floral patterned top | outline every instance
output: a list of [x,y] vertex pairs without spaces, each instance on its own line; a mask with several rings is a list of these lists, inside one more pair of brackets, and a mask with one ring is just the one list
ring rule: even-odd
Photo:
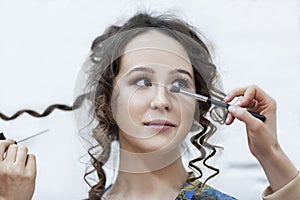
[[[199,180],[196,180],[190,183],[186,182],[178,195],[175,200],[236,200],[236,198],[232,197],[221,192],[207,185],[205,185],[199,188],[200,182]],[[190,173],[189,178],[195,177],[193,173]]]
[[[205,185],[201,187],[199,187],[200,183],[199,179],[194,181],[189,183],[187,182],[184,184],[181,190],[175,200],[236,200],[236,198],[232,197],[221,192],[207,185]],[[193,173],[190,173],[188,179],[195,177]],[[110,186],[106,188],[104,192],[105,192],[113,185],[110,185]]]

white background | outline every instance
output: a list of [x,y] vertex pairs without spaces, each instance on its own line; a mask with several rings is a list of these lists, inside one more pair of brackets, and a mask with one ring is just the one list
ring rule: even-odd
[[[194,0],[134,1],[126,0],[120,1],[72,0],[0,0],[0,111],[9,115],[20,109],[29,108],[42,112],[48,105],[55,103],[71,104],[73,100],[73,92],[77,75],[89,51],[91,43],[107,26],[133,14],[138,10],[165,11],[170,9],[174,10],[198,28],[211,42],[214,52],[214,58],[223,78],[225,92],[237,87],[253,84],[259,85],[275,98],[278,104],[278,134],[283,148],[297,166],[300,167],[300,159],[297,150],[300,145],[300,108],[299,104],[300,88],[300,28],[299,24],[300,0],[288,0],[284,1],[274,0]],[[8,137],[20,139],[46,129],[51,129],[47,133],[23,143],[29,147],[30,151],[36,154],[38,161],[38,177],[34,199],[82,199],[87,196],[88,187],[83,180],[85,165],[80,163],[80,157],[86,152],[79,140],[72,112],[55,111],[49,117],[38,119],[24,115],[15,120],[7,122],[0,120],[0,129]],[[209,183],[226,193],[244,200],[260,199],[261,192],[267,184],[265,177],[248,150],[244,128],[240,122],[230,127],[225,127],[220,130],[219,143],[226,148],[216,160],[215,165],[221,169],[221,175]]]

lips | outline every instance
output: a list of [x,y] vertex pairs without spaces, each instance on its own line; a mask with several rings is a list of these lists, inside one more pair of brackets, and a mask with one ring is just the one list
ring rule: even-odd
[[173,127],[176,127],[176,125],[169,121],[165,120],[151,120],[153,121],[145,122],[144,124],[146,127],[160,131],[164,131],[168,130]]

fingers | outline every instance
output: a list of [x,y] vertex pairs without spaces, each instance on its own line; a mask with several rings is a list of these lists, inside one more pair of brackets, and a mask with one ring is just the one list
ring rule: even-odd
[[248,105],[252,103],[253,104],[252,100],[253,101],[254,100],[258,102],[263,101],[270,99],[272,98],[270,97],[260,88],[257,86],[253,85],[251,86],[243,87],[235,89],[228,93],[224,100],[227,102],[229,102],[233,100],[236,97],[242,96],[242,98],[239,98],[240,102],[240,104],[238,105],[243,106]]
[[[27,180],[34,180],[36,176],[36,157],[32,154],[28,154],[28,148],[23,146],[17,146],[14,142],[13,140],[4,140],[6,141],[1,141],[0,146],[1,151],[3,156],[1,161],[0,162],[0,179],[3,174],[10,177],[18,179],[18,180],[24,178]],[[7,149],[6,151],[4,150]]]
[[36,159],[34,155],[30,154],[28,154],[28,148],[24,146],[20,146],[16,145],[14,140],[4,140],[0,141],[0,162],[15,164],[21,167],[35,168],[36,164]]
[[3,160],[4,156],[5,153],[7,149],[10,145],[14,144],[14,140],[9,139],[7,140],[0,140],[0,160]]
[[0,142],[0,148],[2,156],[2,160],[0,160],[0,199],[31,199],[34,192],[36,176],[36,160],[34,155],[28,153],[27,147],[15,145],[13,140],[6,140]]
[[6,154],[2,157],[2,161],[13,162],[11,163],[15,162],[19,164],[25,165],[26,163],[27,158],[28,148],[23,146],[18,146],[15,144],[11,144],[7,149]]
[[[257,127],[260,127],[260,124],[263,123],[263,122],[258,119],[254,117],[244,108],[242,108],[238,106],[229,106],[228,110],[230,113],[232,118],[233,118],[237,118],[239,120],[245,122],[245,125],[246,123],[248,129],[253,130],[253,131],[257,129]],[[232,124],[233,119],[231,121]]]
[[18,148],[16,144],[13,144],[9,146],[7,150],[6,154],[4,158],[4,161],[15,162],[17,154],[17,152]]
[[[275,100],[266,93],[260,88],[257,86],[253,85],[251,86],[243,87],[235,89],[228,93],[224,100],[226,102],[231,102],[236,98],[238,98],[238,103],[234,104],[236,105],[243,108],[247,108],[249,111],[266,116],[267,118],[271,117],[275,119],[276,115],[276,104]],[[232,113],[227,115],[226,124],[229,125],[234,121],[235,116],[243,117],[241,118],[244,119],[243,116],[237,115]],[[248,112],[246,116],[250,116]]]
[[18,149],[16,156],[16,163],[18,163],[22,165],[25,165],[27,160],[28,148],[23,146],[19,146]]
[[28,154],[27,156],[27,160],[26,164],[27,174],[30,176],[35,177],[36,175],[36,159],[35,155],[31,154]]
[[233,123],[234,119],[233,115],[229,112],[228,112],[225,123],[227,125],[229,125]]

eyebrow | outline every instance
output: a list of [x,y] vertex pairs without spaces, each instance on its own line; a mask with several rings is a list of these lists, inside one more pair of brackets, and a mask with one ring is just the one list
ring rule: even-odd
[[154,74],[154,70],[152,68],[142,67],[137,67],[129,71],[129,72],[125,75],[128,76],[134,72],[140,71],[143,72],[147,72],[153,74]]
[[193,78],[193,77],[190,72],[187,71],[182,69],[174,69],[176,70],[172,70],[169,74],[180,73],[188,75],[192,80]]
[[[156,72],[151,68],[145,67],[137,67],[133,69],[126,74],[126,76],[128,76],[134,72],[140,71],[143,72],[147,72],[153,74]],[[174,69],[176,70],[172,70],[169,74],[181,73],[187,75],[192,79],[193,79],[193,77],[190,72],[187,71],[182,69]]]

